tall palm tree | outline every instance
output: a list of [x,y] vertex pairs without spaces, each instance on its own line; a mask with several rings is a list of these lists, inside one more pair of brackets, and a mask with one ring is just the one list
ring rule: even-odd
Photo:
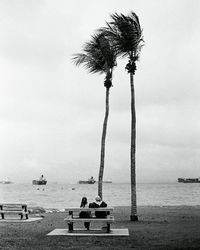
[[102,195],[103,177],[104,170],[105,148],[105,144],[108,118],[109,114],[109,92],[112,85],[112,78],[113,70],[116,65],[116,51],[109,40],[106,37],[103,32],[101,32],[91,37],[91,41],[84,44],[83,53],[75,54],[72,59],[74,63],[78,66],[82,63],[90,73],[96,73],[105,74],[104,85],[106,89],[106,102],[105,115],[103,124],[103,128],[101,142],[100,166],[99,170],[98,183],[98,194],[102,199],[103,193]]
[[136,68],[136,62],[139,58],[140,52],[143,45],[143,40],[142,31],[139,20],[138,16],[133,12],[131,12],[130,15],[125,16],[125,15],[116,13],[111,15],[112,22],[107,23],[107,28],[102,28],[101,31],[105,30],[104,31],[108,38],[112,40],[117,50],[118,55],[123,57],[127,56],[129,60],[127,66],[126,64],[126,69],[130,75],[131,100],[131,150],[130,154],[131,182],[131,213],[130,220],[134,221],[138,220],[137,211],[136,188],[136,169],[135,164],[136,142],[136,121],[135,102],[134,79]]

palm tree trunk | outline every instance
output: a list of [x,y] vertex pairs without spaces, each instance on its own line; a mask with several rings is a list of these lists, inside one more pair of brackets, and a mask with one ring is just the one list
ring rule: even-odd
[[130,78],[131,96],[131,150],[130,155],[131,169],[131,213],[130,220],[132,221],[136,221],[138,220],[137,211],[136,189],[136,171],[135,162],[136,144],[136,118],[135,105],[135,101],[134,84],[133,73],[130,73]]
[[107,124],[109,112],[109,89],[111,88],[106,88],[106,107],[104,120],[103,127],[101,143],[101,148],[100,165],[99,171],[98,186],[98,195],[102,198],[103,198],[102,195],[103,177],[104,167],[105,149],[105,143],[107,127]]

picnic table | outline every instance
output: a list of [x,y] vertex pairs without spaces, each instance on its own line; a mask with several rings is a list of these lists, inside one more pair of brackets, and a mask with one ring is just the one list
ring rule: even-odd
[[11,215],[15,214],[16,216],[16,214],[20,215],[20,219],[22,220],[25,215],[26,220],[27,218],[28,220],[28,211],[27,204],[10,203],[0,203],[0,210],[1,218],[4,219],[5,219],[5,214]]
[[[110,214],[112,213],[114,209],[112,207],[94,208],[87,208],[69,207],[71,208],[66,208],[65,211],[68,212],[68,217],[64,219],[68,224],[68,228],[69,232],[73,232],[74,230],[73,224],[76,222],[106,222],[106,230],[108,234],[110,231],[110,224],[114,222],[114,216]],[[91,217],[87,218],[81,218],[79,217],[79,213],[83,211],[86,212],[91,212]],[[107,215],[106,216],[102,218],[98,218],[95,216],[95,212],[98,212],[96,211],[106,212]]]

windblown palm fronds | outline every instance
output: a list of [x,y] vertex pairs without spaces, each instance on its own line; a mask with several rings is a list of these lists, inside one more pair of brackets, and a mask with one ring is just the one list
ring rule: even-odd
[[138,16],[133,12],[131,12],[130,15],[126,16],[122,14],[118,14],[116,13],[111,15],[112,22],[107,23],[107,27],[100,29],[100,31],[104,31],[104,32],[109,39],[113,41],[114,45],[117,50],[117,53],[121,56],[127,56],[132,57],[134,56],[136,60],[139,58],[139,54],[144,42],[142,32],[141,26],[140,25]]
[[115,66],[116,66],[116,53],[115,48],[111,46],[110,41],[106,38],[104,34],[100,33],[96,35],[92,36],[92,40],[84,44],[83,49],[83,53],[74,54],[72,60],[77,66],[83,64],[86,69],[91,73],[98,73],[103,74],[101,73],[106,73]]

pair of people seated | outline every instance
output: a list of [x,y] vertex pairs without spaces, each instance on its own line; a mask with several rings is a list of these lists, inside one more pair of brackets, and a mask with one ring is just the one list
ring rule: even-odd
[[[80,207],[83,208],[94,208],[107,207],[107,204],[103,201],[102,200],[100,196],[96,196],[95,201],[91,203],[90,202],[88,206],[88,204],[87,197],[83,197],[81,203]],[[107,212],[101,211],[95,211],[95,214],[96,218],[105,218],[107,216]],[[80,218],[90,218],[91,216],[91,212],[85,211],[81,211],[79,215]],[[85,222],[84,225],[87,230],[89,230],[90,223],[89,222]]]

